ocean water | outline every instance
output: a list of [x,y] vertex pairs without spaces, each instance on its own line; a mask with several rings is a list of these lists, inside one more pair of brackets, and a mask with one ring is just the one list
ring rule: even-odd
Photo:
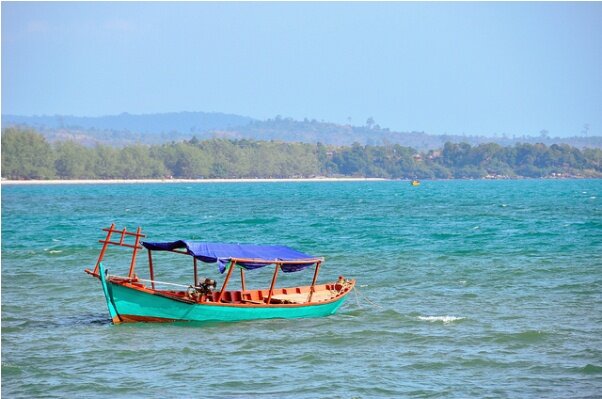
[[[2,186],[2,326],[2,396],[8,398],[123,397],[294,398],[602,398],[602,180],[524,180],[520,181],[425,181],[419,188],[399,181],[341,182]],[[111,324],[99,283],[82,272],[95,264],[103,234],[99,229],[114,222],[118,228],[142,226],[149,240],[191,239],[287,245],[326,258],[319,281],[334,280],[340,275],[356,278],[359,285],[336,315],[327,318],[202,324]],[[157,279],[188,279],[191,273],[190,263],[179,258],[157,265]],[[112,271],[125,273],[129,265],[128,253],[114,248],[105,262]],[[210,265],[201,271],[223,280]],[[144,253],[137,261],[146,266]]]

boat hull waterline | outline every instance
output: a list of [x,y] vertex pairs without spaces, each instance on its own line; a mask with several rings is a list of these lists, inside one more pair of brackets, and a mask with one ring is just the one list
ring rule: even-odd
[[303,304],[248,304],[226,303],[192,303],[114,283],[105,277],[106,273],[104,267],[100,265],[100,279],[110,315],[115,324],[127,322],[162,322],[191,321],[195,322],[216,321],[226,322],[259,319],[286,318],[299,318],[322,317],[334,314],[343,303],[351,289],[344,294],[329,301]]

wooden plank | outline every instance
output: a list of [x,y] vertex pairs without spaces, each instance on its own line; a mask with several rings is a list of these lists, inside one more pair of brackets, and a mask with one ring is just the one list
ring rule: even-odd
[[[99,240],[100,243],[104,243],[112,245],[121,246],[131,248],[135,248],[135,246],[131,244],[123,243],[116,242],[103,240]],[[137,249],[143,249],[143,247],[139,245],[138,245]]]
[[244,270],[241,266],[240,270],[241,274],[241,286],[243,295],[246,289],[245,284],[245,277]]
[[222,288],[218,294],[216,300],[216,302],[221,302],[222,296],[225,291],[226,288],[233,270],[236,264],[236,262],[232,261],[230,263],[230,267],[227,274],[223,284]]
[[314,274],[312,282],[310,289],[310,292],[308,297],[307,302],[311,302],[313,294],[315,291],[315,286],[317,279],[319,271],[321,264],[321,262],[318,262],[316,265]]
[[[138,227],[136,233],[136,237],[134,246],[133,251],[132,258],[130,266],[129,275],[130,278],[134,276],[135,266],[136,262],[136,258],[137,252],[140,247],[139,243],[141,234],[140,235],[141,229],[142,228]],[[125,233],[125,229],[124,227],[124,231]]]
[[302,259],[298,260],[285,260],[287,261],[279,260],[259,259],[255,258],[231,258],[232,261],[236,261],[238,263],[254,263],[273,264],[277,263],[282,265],[291,264],[312,264],[323,261],[323,258]]
[[113,222],[110,227],[109,230],[104,229],[102,230],[108,231],[105,241],[100,240],[102,241],[99,242],[104,242],[103,246],[99,255],[99,257],[95,266],[93,273],[97,275],[99,274],[99,266],[102,261],[104,257],[104,255],[109,244],[111,235],[115,226]]
[[278,271],[280,267],[280,263],[276,263],[276,265],[271,284],[268,295],[267,302],[265,303],[269,304],[271,300],[273,293],[274,287],[277,279]]
[[197,268],[198,270],[197,263],[197,258],[194,257],[193,259],[193,263],[194,281],[194,285],[195,287],[198,286],[198,273]]
[[[111,232],[111,233],[116,232],[122,233],[125,229],[124,230],[120,230],[114,229],[114,224],[109,228],[103,228],[102,231]],[[123,234],[131,236],[136,236],[137,234],[137,233],[125,231]],[[147,235],[141,234],[139,234],[140,237],[145,238],[146,236]]]
[[151,283],[152,288],[154,291],[155,287],[154,276],[153,263],[152,259],[151,250],[148,250],[149,269],[149,272]]

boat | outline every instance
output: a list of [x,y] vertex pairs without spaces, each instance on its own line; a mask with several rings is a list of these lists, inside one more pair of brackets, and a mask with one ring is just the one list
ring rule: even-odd
[[[100,281],[111,319],[114,324],[133,322],[176,322],[237,321],[257,319],[321,317],[335,314],[355,285],[355,280],[340,276],[337,281],[318,284],[317,279],[324,258],[309,255],[285,246],[269,245],[215,243],[184,240],[161,242],[141,241],[145,237],[140,227],[134,232],[124,228],[118,231],[113,223],[109,228],[102,229],[107,233],[105,239],[100,241],[103,245],[94,269],[84,269],[87,273]],[[192,271],[189,284],[159,281],[154,278],[157,254],[166,252],[180,254],[192,258]],[[132,249],[132,254],[127,275],[110,274],[104,262],[108,246],[117,246]],[[314,269],[311,285],[276,288],[279,272],[291,273]],[[250,288],[246,286],[245,273],[272,266],[271,280],[262,288]],[[220,289],[212,278],[199,278],[199,263],[216,264],[219,272],[225,276]],[[138,276],[136,266],[138,254],[146,248],[148,263],[148,280]],[[240,289],[231,289],[229,285],[235,270],[240,271]],[[212,265],[211,270],[217,272]]]
[[416,179],[415,179],[411,181],[411,185],[414,186],[418,186],[420,185],[420,181]]

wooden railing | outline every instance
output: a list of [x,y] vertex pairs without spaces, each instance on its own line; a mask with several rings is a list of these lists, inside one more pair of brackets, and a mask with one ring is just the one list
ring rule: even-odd
[[[133,249],[128,276],[131,279],[134,275],[136,260],[138,250],[143,248],[140,244],[140,239],[146,237],[146,236],[141,233],[141,227],[137,228],[136,232],[127,231],[126,227],[121,230],[115,229],[115,224],[110,224],[112,225],[108,228],[101,229],[106,232],[108,232],[104,240],[99,240],[99,242],[104,244],[101,251],[93,272],[94,275],[98,275],[99,265],[102,261],[109,245],[125,247]],[[134,237],[134,243],[127,243],[125,239],[129,237]],[[114,233],[120,236],[118,240],[112,241],[111,239]]]

